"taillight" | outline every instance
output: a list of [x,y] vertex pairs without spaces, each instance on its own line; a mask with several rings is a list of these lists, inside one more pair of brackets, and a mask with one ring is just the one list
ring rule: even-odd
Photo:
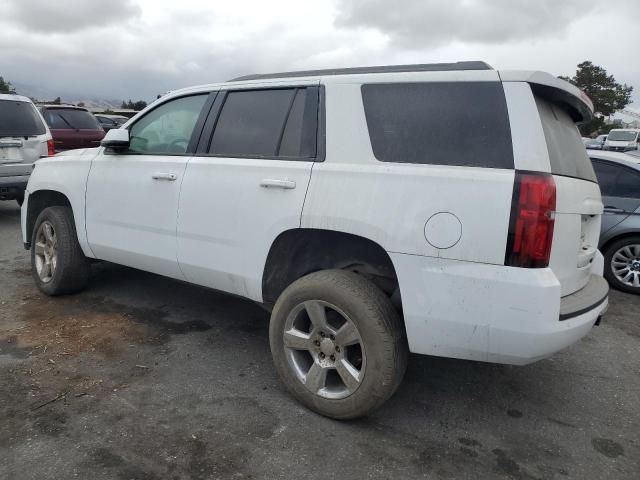
[[47,142],[48,157],[49,156],[54,156],[56,152],[55,151],[54,139],[49,139]]
[[554,213],[556,206],[556,188],[554,180],[550,174],[516,172],[508,237],[505,259],[505,265],[518,267],[533,268],[542,268],[548,266],[551,252],[554,226]]

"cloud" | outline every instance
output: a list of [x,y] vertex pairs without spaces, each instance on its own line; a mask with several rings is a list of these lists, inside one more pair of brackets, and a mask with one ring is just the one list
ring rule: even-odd
[[592,13],[596,7],[604,5],[599,0],[490,0],[449,0],[445,2],[438,0],[395,0],[392,4],[386,0],[343,0],[339,7],[335,23],[345,27],[363,27],[375,29],[387,35],[392,42],[404,48],[416,49],[455,42],[478,42],[488,44],[498,44],[509,41],[538,40],[542,38],[562,36],[572,23]]
[[127,23],[142,13],[140,7],[131,0],[100,0],[96,1],[78,0],[65,0],[61,1],[47,0],[3,0],[3,13],[4,21],[10,21],[15,25],[23,26],[25,30],[33,32],[70,32],[117,23]]
[[96,99],[153,99],[159,93],[186,86],[217,82],[245,74],[304,69],[387,64],[441,62],[475,59],[485,60],[497,68],[540,69],[556,74],[574,74],[576,64],[586,59],[603,66],[619,80],[640,85],[640,75],[632,60],[632,49],[608,38],[604,32],[624,31],[624,45],[640,43],[640,29],[635,28],[637,0],[619,0],[615,8],[595,8],[595,0],[533,1],[500,0],[481,2],[477,0],[450,0],[446,3],[425,0],[386,2],[378,0],[326,0],[322,2],[303,2],[299,0],[180,0],[72,0],[55,2],[50,0],[4,0],[0,20],[0,75],[20,86],[23,93],[69,100]]

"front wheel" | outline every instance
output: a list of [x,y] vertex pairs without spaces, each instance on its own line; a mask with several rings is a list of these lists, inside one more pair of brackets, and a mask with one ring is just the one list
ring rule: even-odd
[[406,368],[408,349],[402,321],[386,295],[372,283],[358,274],[339,270],[326,270],[307,275],[290,285],[279,297],[273,310],[270,323],[270,344],[274,362],[279,374],[289,391],[304,405],[320,414],[337,419],[350,419],[366,415],[383,404],[395,391],[401,382]]
[[88,281],[90,270],[90,265],[88,260],[84,255],[78,242],[73,215],[71,208],[63,206],[55,206],[44,209],[37,217],[32,235],[31,252],[32,273],[37,286],[43,292],[48,295],[57,295],[73,293],[84,288]]
[[640,236],[633,236],[620,239],[609,246],[605,252],[605,262],[604,275],[612,287],[630,293],[640,294]]

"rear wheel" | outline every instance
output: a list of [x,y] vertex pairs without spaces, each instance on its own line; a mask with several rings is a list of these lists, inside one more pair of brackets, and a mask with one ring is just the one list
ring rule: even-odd
[[605,276],[612,287],[630,293],[640,294],[640,236],[633,236],[620,239],[616,241],[608,247],[605,253]]
[[90,265],[88,260],[84,255],[78,243],[74,220],[71,207],[56,206],[44,209],[38,216],[33,230],[31,248],[32,274],[39,289],[49,295],[57,295],[73,293],[84,288],[88,281],[90,270]]
[[367,414],[381,405],[395,392],[405,372],[408,352],[402,321],[386,295],[376,286],[358,274],[339,270],[326,270],[307,275],[290,285],[280,296],[272,313],[270,327],[270,343],[275,365],[283,381],[291,393],[307,407],[323,415],[338,419],[356,418]]

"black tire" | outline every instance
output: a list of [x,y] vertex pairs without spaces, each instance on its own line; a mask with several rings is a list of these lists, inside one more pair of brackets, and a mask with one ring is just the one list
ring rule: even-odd
[[[279,297],[272,312],[270,323],[270,346],[276,368],[287,389],[305,406],[322,415],[337,419],[351,419],[367,415],[380,406],[393,395],[401,382],[406,369],[408,353],[405,329],[402,320],[386,295],[375,285],[360,275],[343,270],[325,270],[310,274],[295,281]],[[317,301],[330,304],[341,310],[357,328],[361,341],[362,349],[366,356],[365,368],[360,382],[353,392],[342,398],[326,398],[309,390],[291,365],[284,342],[285,326],[289,315],[305,301]],[[318,358],[309,354],[312,364]],[[346,356],[347,346],[341,355]]]
[[[609,245],[604,253],[604,275],[611,287],[629,293],[640,294],[640,287],[636,287],[629,285],[627,285],[617,278],[613,270],[612,263],[613,258],[616,252],[625,247],[633,245],[640,246],[640,236],[628,236],[615,241]],[[640,257],[637,257],[639,262],[640,261]],[[640,250],[636,251],[640,254]],[[640,275],[640,270],[637,274]],[[637,250],[640,247],[636,247]]]
[[[44,209],[37,217],[32,234],[31,251],[32,274],[37,286],[43,293],[53,296],[74,293],[83,289],[87,285],[90,273],[90,263],[83,253],[78,242],[72,210],[69,206],[55,206]],[[56,241],[57,260],[55,269],[48,282],[41,279],[37,269],[36,250],[40,228],[45,221],[52,226],[55,233]]]

